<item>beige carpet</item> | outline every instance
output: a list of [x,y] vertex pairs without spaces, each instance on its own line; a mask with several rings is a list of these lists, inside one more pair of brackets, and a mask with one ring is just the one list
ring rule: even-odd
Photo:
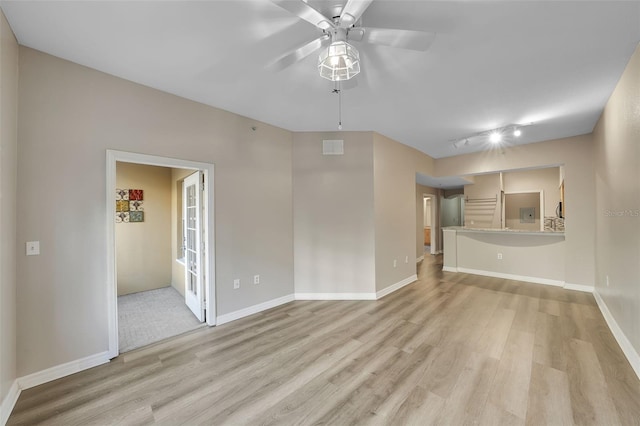
[[118,297],[118,316],[119,352],[123,353],[180,334],[196,329],[202,325],[192,313],[186,305],[183,296],[170,286],[164,288],[126,295]]

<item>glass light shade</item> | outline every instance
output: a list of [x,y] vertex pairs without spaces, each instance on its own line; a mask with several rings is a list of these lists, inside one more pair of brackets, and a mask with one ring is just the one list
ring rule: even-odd
[[318,65],[318,69],[321,77],[333,81],[341,81],[348,80],[356,75],[360,72],[359,54],[355,47],[344,41],[337,41],[332,43],[327,49],[323,50],[319,57]]

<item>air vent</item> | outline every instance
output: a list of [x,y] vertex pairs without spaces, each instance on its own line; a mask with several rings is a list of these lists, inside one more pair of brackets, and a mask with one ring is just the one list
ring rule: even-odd
[[323,155],[344,155],[344,140],[323,140]]

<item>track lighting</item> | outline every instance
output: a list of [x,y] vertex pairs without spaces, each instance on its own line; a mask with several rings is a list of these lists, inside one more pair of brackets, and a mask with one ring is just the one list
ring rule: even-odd
[[456,149],[462,145],[466,146],[469,145],[471,140],[479,138],[484,138],[485,142],[488,139],[493,144],[498,144],[504,140],[506,135],[512,135],[516,138],[522,136],[522,128],[532,125],[534,123],[529,123],[525,124],[511,124],[501,127],[493,129],[482,131],[451,141],[453,145]]

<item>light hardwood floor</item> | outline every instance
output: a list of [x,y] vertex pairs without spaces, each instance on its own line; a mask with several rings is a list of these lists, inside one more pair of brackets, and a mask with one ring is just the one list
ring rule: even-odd
[[285,425],[295,424],[452,425],[474,424],[497,425],[627,425],[640,424],[640,383],[610,332],[591,295],[552,287],[441,271],[441,257],[428,256],[420,266],[418,281],[378,301],[298,301],[218,327],[201,329],[121,356],[108,364],[22,392],[8,424],[86,425],[91,424],[176,424]]

